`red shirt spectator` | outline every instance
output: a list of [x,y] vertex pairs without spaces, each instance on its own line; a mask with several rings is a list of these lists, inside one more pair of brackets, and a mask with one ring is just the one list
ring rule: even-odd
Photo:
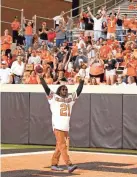
[[49,31],[47,35],[48,35],[48,41],[50,42],[54,42],[55,36],[56,38],[56,34],[52,29],[50,30]]

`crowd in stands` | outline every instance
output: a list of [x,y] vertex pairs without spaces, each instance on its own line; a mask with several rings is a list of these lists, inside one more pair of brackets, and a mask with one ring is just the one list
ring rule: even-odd
[[[137,81],[137,18],[136,13],[131,19],[127,15],[121,16],[120,11],[120,6],[117,12],[113,9],[109,15],[105,7],[100,8],[95,16],[92,13],[90,7],[87,7],[87,12],[85,12],[81,9],[80,17],[77,20],[73,20],[70,16],[64,17],[64,12],[52,19],[55,21],[55,27],[50,29],[44,21],[36,34],[33,33],[34,21],[26,21],[24,17],[24,25],[22,29],[17,16],[11,24],[12,31],[12,35],[9,34],[9,30],[5,29],[4,33],[1,37],[1,53],[0,76],[0,83],[7,84],[40,84],[39,78],[34,68],[39,64],[43,66],[43,76],[47,84],[78,84],[81,77],[85,77],[85,85],[136,85]],[[81,31],[78,36],[74,36],[73,33],[74,29]]]

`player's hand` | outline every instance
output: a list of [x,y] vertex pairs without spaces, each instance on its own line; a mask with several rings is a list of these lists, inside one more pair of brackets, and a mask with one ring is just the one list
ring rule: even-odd
[[84,80],[86,76],[86,72],[85,70],[82,74],[81,76],[80,74],[80,79],[83,80]]
[[84,81],[85,79],[85,77],[80,77],[80,79]]
[[40,77],[38,78],[43,78],[43,73],[38,73],[36,74]]

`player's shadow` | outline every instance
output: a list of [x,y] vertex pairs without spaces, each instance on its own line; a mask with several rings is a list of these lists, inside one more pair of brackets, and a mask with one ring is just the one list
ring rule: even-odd
[[71,176],[80,175],[75,173],[70,173],[72,174],[62,171],[64,172],[45,171],[47,170],[43,171],[39,170],[23,169],[25,170],[19,170],[11,171],[1,172],[1,177],[64,177]]
[[132,167],[130,168],[131,165],[135,165],[133,164],[118,163],[104,162],[88,162],[86,163],[81,163],[77,164],[79,169],[88,170],[107,172],[123,173],[137,174],[137,168],[132,168]]

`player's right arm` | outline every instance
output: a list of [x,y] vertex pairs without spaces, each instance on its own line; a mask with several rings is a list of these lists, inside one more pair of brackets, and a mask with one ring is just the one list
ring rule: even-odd
[[42,75],[39,74],[39,77],[42,85],[47,95],[49,96],[51,91],[44,79]]
[[82,91],[84,83],[84,78],[81,78],[79,85],[76,91],[77,92],[72,93],[72,97],[73,101],[77,101],[76,100],[80,95]]

